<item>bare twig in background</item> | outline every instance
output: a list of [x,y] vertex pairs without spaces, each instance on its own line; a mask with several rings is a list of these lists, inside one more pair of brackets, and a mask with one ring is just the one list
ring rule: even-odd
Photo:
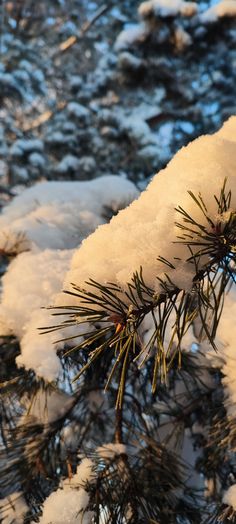
[[67,40],[61,43],[59,47],[59,51],[62,52],[66,51],[70,48],[78,41],[79,37],[84,36],[86,33],[95,22],[112,7],[111,4],[107,5],[103,4],[94,14],[92,18],[84,23],[82,27],[78,36],[74,35],[75,36],[70,36]]

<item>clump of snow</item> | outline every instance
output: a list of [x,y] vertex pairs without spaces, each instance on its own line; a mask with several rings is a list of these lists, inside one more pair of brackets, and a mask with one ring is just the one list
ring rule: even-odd
[[10,151],[12,156],[22,156],[23,154],[27,154],[33,152],[39,152],[39,153],[43,152],[44,146],[43,141],[39,139],[17,139],[12,146]]
[[133,54],[132,53],[127,51],[124,51],[120,53],[118,61],[118,66],[122,69],[126,70],[135,71],[133,72],[140,70],[143,66],[144,63],[143,60],[137,57]]
[[104,176],[91,181],[75,182],[44,182],[37,184],[26,190],[5,207],[0,218],[0,248],[4,249],[7,238],[10,243],[12,238],[23,232],[30,245],[35,245],[41,249],[62,249],[75,247],[100,224],[106,222],[103,217],[104,207],[109,206],[115,211],[131,202],[139,194],[134,185],[129,181],[118,176]]
[[25,365],[26,369],[33,369],[39,375],[50,381],[57,378],[61,369],[61,364],[56,352],[58,345],[54,347],[54,343],[59,334],[50,333],[46,338],[40,335],[38,327],[55,323],[55,319],[51,318],[47,310],[41,309],[53,302],[62,285],[64,273],[68,270],[72,254],[70,250],[45,250],[41,252],[28,252],[20,254],[12,262],[3,278],[2,284],[3,288],[0,309],[0,331],[3,336],[14,334],[20,341],[21,353],[17,358],[17,366]]
[[72,477],[73,485],[84,486],[87,482],[91,482],[92,481],[94,476],[93,471],[94,465],[91,459],[86,458],[85,457],[77,467],[76,474]]
[[145,41],[149,33],[149,29],[147,25],[144,23],[140,23],[138,24],[134,24],[132,25],[128,28],[123,30],[118,36],[116,40],[115,45],[114,47],[116,51],[121,51],[133,46],[134,45]]
[[77,490],[69,489],[58,489],[57,491],[52,493],[45,501],[43,507],[43,514],[40,520],[40,524],[91,524],[93,513],[86,511],[89,501],[89,495],[85,490],[81,489]]
[[[8,253],[21,253],[11,263],[2,280],[2,294],[0,308],[0,334],[4,336],[14,334],[20,341],[21,353],[17,358],[17,365],[34,370],[36,374],[49,381],[55,380],[61,372],[61,364],[56,352],[64,344],[55,342],[64,336],[56,331],[43,336],[39,333],[38,327],[53,325],[58,322],[47,310],[42,308],[53,304],[62,288],[64,276],[68,272],[73,250],[62,248],[76,246],[101,223],[105,222],[104,216],[106,205],[116,211],[137,196],[138,192],[133,184],[127,180],[117,176],[108,176],[88,182],[45,182],[26,190],[13,200],[11,204],[5,208],[0,220],[1,231],[0,238],[0,246]],[[24,231],[24,235],[19,234]]]
[[222,0],[216,4],[212,6],[201,14],[200,17],[201,22],[205,24],[217,22],[218,19],[226,17],[236,17],[236,0]]
[[[160,142],[156,134],[153,133],[146,120],[154,115],[153,108],[147,104],[141,104],[128,113],[119,111],[118,115],[114,110],[114,115],[117,119],[117,123],[120,129],[120,131],[126,134],[132,142],[135,142],[140,148],[150,145],[154,145],[160,149]],[[159,114],[159,108],[156,108],[155,115]]]
[[29,156],[29,162],[32,166],[37,167],[43,169],[45,166],[46,161],[45,159],[40,153],[36,152],[32,152]]
[[[196,221],[207,224],[200,210],[188,193],[190,189],[196,196],[200,192],[204,199],[210,215],[214,218],[216,211],[214,195],[219,195],[227,174],[227,187],[232,190],[232,207],[235,208],[236,164],[236,117],[232,117],[225,125],[226,129],[229,125],[233,131],[231,140],[227,140],[219,133],[209,136],[200,137],[179,151],[165,169],[155,176],[150,184],[137,200],[111,220],[110,225],[102,225],[89,237],[84,241],[80,249],[76,251],[72,259],[71,269],[65,280],[64,288],[70,288],[70,282],[81,285],[89,277],[101,283],[110,282],[116,282],[124,288],[134,272],[142,266],[144,278],[147,284],[157,290],[161,289],[156,277],[163,277],[167,270],[167,266],[156,258],[160,255],[173,263],[177,271],[171,269],[171,280],[183,289],[191,289],[192,281],[195,271],[194,266],[186,261],[189,256],[188,249],[183,245],[174,243],[179,232],[175,223],[182,220],[176,209],[178,205],[185,209]],[[65,299],[61,298],[63,304]],[[211,188],[209,193],[209,183]]]
[[140,4],[139,9],[139,14],[144,18],[149,18],[150,16],[161,17],[175,17],[178,15],[186,16],[187,17],[191,17],[197,13],[198,7],[196,2],[188,2],[181,0],[148,0]]
[[116,443],[109,443],[104,445],[97,448],[96,451],[101,458],[107,460],[113,460],[116,455],[120,455],[128,453],[127,452],[127,448],[124,444]]
[[231,486],[230,487],[225,493],[223,498],[223,502],[228,505],[232,507],[236,512],[236,484],[235,484]]
[[[169,16],[174,17],[178,15],[185,16],[193,16],[196,12],[196,4],[192,2],[181,2],[176,0],[176,2],[169,2],[162,0],[159,1],[151,0],[141,4],[139,8],[139,13],[144,19],[144,21],[130,26],[122,31],[118,36],[115,43],[115,49],[118,53],[124,51],[144,42],[154,32],[153,21],[155,26],[155,19],[160,19]],[[192,39],[189,33],[183,29],[180,23],[177,27],[173,27],[173,34],[172,39],[178,52],[181,51],[192,43]],[[119,58],[119,65],[125,69],[130,68],[136,71],[144,65],[143,61],[129,53],[123,53]],[[170,39],[170,31],[165,29],[162,33],[163,35],[161,38],[160,26],[157,30],[159,42],[165,41]]]
[[88,118],[90,114],[90,112],[87,108],[80,104],[76,102],[70,102],[67,106],[67,111],[69,115],[73,116],[83,122],[85,122]]
[[20,253],[29,250],[30,246],[30,242],[26,235],[24,233],[12,231],[7,229],[2,229],[4,230],[0,230],[0,244],[2,252],[6,253],[8,255],[12,255]]
[[79,158],[74,155],[70,154],[65,155],[58,165],[57,170],[61,173],[66,173],[71,170],[76,171],[78,171],[80,164]]
[[83,487],[87,482],[91,482],[93,479],[93,475],[92,470],[93,464],[90,459],[85,458],[77,468],[76,474],[69,480],[67,479],[62,482],[61,488],[51,494],[45,501],[43,507],[43,514],[40,519],[40,524],[91,524],[93,516],[93,512],[87,510],[89,502],[89,495]]

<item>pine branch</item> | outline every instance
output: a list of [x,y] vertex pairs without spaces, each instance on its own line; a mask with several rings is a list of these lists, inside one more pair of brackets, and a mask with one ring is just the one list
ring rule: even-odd
[[[124,393],[125,376],[132,362],[138,362],[141,366],[154,352],[155,356],[151,391],[155,392],[159,380],[165,381],[177,354],[181,365],[182,342],[187,331],[199,315],[202,325],[199,340],[206,338],[215,350],[215,336],[223,307],[225,294],[235,280],[234,274],[236,245],[236,213],[230,209],[231,192],[226,190],[226,180],[217,198],[215,195],[216,209],[216,221],[209,215],[202,196],[189,192],[191,197],[202,213],[202,223],[198,223],[194,218],[181,207],[176,208],[183,220],[175,224],[181,229],[182,235],[177,242],[186,245],[190,255],[186,260],[178,261],[178,265],[184,263],[190,263],[195,271],[190,292],[179,288],[169,277],[168,270],[174,271],[175,267],[173,263],[160,257],[159,259],[167,268],[164,279],[157,276],[161,290],[157,292],[145,283],[142,268],[135,272],[125,291],[115,283],[101,284],[91,279],[87,281],[85,290],[76,284],[72,284],[72,290],[64,291],[78,301],[78,305],[53,308],[53,316],[66,316],[65,320],[49,328],[40,328],[44,333],[75,325],[86,325],[82,341],[75,347],[65,352],[65,357],[77,350],[83,350],[87,360],[73,380],[78,380],[91,365],[105,353],[112,355],[113,364],[107,382],[107,388],[113,378],[119,376],[119,386],[116,406],[121,409]],[[154,329],[149,341],[144,345],[140,339],[139,329],[148,312],[152,314]],[[169,344],[165,342],[168,329],[171,333]],[[63,338],[65,343],[74,337]]]

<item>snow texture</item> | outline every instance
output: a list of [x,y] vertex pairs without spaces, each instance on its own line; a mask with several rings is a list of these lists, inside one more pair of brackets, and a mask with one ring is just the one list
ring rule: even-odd
[[5,207],[3,213],[0,217],[0,249],[4,249],[7,243],[14,244],[10,239],[18,233],[24,233],[31,247],[36,245],[41,249],[66,249],[75,247],[100,224],[105,222],[104,215],[104,207],[111,207],[115,212],[122,206],[129,204],[138,194],[134,185],[129,181],[118,176],[104,176],[91,181],[76,182],[45,182],[37,184],[26,190]]
[[40,520],[40,524],[91,524],[92,514],[91,512],[86,512],[85,509],[87,507],[89,500],[89,495],[85,490],[81,489],[77,490],[69,489],[59,489],[49,496],[44,503],[43,514]]
[[[59,292],[62,288],[70,290],[71,282],[84,286],[87,279],[91,278],[102,283],[115,281],[124,288],[134,272],[142,266],[145,282],[157,292],[162,289],[155,276],[163,277],[168,270],[168,276],[181,289],[190,290],[195,272],[193,266],[186,261],[189,253],[185,246],[173,243],[179,231],[174,222],[181,220],[175,206],[180,205],[198,221],[202,222],[204,217],[188,193],[188,189],[197,194],[201,192],[212,218],[216,219],[216,212],[214,194],[219,195],[226,175],[228,188],[232,191],[232,208],[235,209],[236,159],[236,117],[232,117],[220,131],[211,136],[201,137],[179,151],[165,169],[155,176],[145,192],[127,208],[114,217],[109,224],[100,225],[82,244],[76,251],[68,250],[52,250],[46,249],[42,252],[36,247],[30,252],[20,254],[11,264],[3,279],[2,304],[0,308],[0,334],[14,333],[21,340],[21,354],[17,360],[18,365],[23,365],[27,368],[33,368],[37,374],[48,380],[54,380],[60,372],[60,362],[55,350],[61,348],[63,343],[54,344],[59,334],[38,335],[38,326],[49,326],[55,322],[48,311],[40,308],[49,304],[64,305],[79,303],[73,297]],[[9,228],[18,220],[24,220],[23,209],[29,215],[34,210],[36,194],[38,195],[37,209],[39,213],[42,207],[50,203],[51,195],[44,189],[41,194],[39,185],[16,198],[6,211],[1,219],[6,221]],[[127,196],[127,187],[130,201],[138,194],[131,183],[121,179],[121,188],[112,186],[115,191],[110,195],[109,182],[111,177],[107,177],[105,186],[105,195],[101,194],[100,199],[105,202],[115,205]],[[91,185],[89,194],[84,191],[83,209],[96,210],[101,213],[101,201],[97,202],[99,180],[84,184]],[[48,230],[46,221],[40,235],[37,227],[29,221],[26,233],[34,246],[46,247]],[[57,226],[58,243],[63,247],[63,242],[70,246],[73,242],[69,234],[71,222],[69,213],[61,222],[61,229]],[[222,318],[222,331],[220,335],[228,352],[231,351],[231,334],[224,339],[227,332],[232,333],[228,326],[229,319],[227,311],[234,309],[230,306],[225,311],[226,319]],[[76,183],[62,183],[63,197],[68,204],[74,193],[73,188]],[[175,264],[175,269],[170,269],[156,258],[160,255]],[[59,184],[54,183],[53,199],[60,198]],[[143,327],[144,337],[152,327],[146,323]],[[79,334],[78,325],[71,332],[67,331],[65,335]],[[186,349],[191,347],[191,334],[186,341]],[[232,334],[232,345],[235,338]],[[64,287],[62,282],[65,274]]]
[[60,373],[61,365],[53,345],[59,334],[48,334],[47,339],[39,333],[38,328],[56,322],[46,309],[40,309],[53,303],[56,294],[62,289],[63,276],[69,267],[72,252],[68,250],[48,250],[22,253],[10,264],[8,271],[4,275],[2,283],[3,287],[2,302],[0,306],[0,335],[7,335],[14,334],[20,340],[21,354],[17,358],[17,366],[24,366],[28,369],[32,368],[40,376],[50,381],[55,379]]
[[[156,277],[164,277],[168,267],[156,259],[160,255],[174,264],[175,269],[168,271],[168,275],[177,286],[183,289],[190,289],[195,271],[193,265],[186,261],[189,256],[188,250],[185,246],[174,243],[179,231],[174,222],[182,220],[176,209],[177,205],[181,206],[197,221],[203,222],[203,216],[200,210],[188,193],[190,189],[196,196],[200,191],[204,199],[210,215],[215,219],[216,210],[214,194],[218,196],[222,187],[227,173],[227,186],[232,192],[232,207],[235,208],[236,162],[236,117],[232,117],[225,125],[223,129],[213,135],[202,136],[179,151],[164,170],[160,171],[153,179],[147,188],[137,200],[111,220],[110,224],[99,226],[96,231],[85,240],[72,258],[71,269],[66,277],[64,287],[69,290],[71,282],[83,285],[88,276],[101,283],[116,282],[124,288],[134,272],[142,266],[145,282],[157,291],[161,289]],[[62,296],[62,303],[71,302],[69,297],[64,301]],[[209,183],[211,188],[209,193]],[[174,258],[179,257],[179,261]]]
[[[17,365],[32,369],[40,376],[49,381],[55,380],[59,376],[61,369],[60,359],[57,357],[56,350],[63,347],[63,343],[55,343],[59,337],[58,333],[51,333],[46,336],[40,334],[37,328],[55,324],[55,318],[51,316],[48,310],[42,308],[54,304],[57,295],[62,289],[64,276],[69,269],[73,250],[60,248],[70,248],[78,244],[100,223],[105,221],[102,215],[107,205],[115,211],[121,206],[126,205],[139,194],[134,185],[130,182],[117,176],[107,176],[88,182],[46,182],[32,187],[14,199],[0,218],[1,231],[0,242],[2,249],[23,251],[27,248],[32,250],[18,255],[11,263],[2,280],[2,293],[0,309],[0,335],[5,336],[13,334],[20,340],[21,354],[17,358]],[[22,231],[26,232],[22,242],[19,242],[18,234]],[[47,249],[49,245],[52,249]]]

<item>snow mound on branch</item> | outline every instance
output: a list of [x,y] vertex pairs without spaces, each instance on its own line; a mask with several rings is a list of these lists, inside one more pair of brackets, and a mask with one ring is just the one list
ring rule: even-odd
[[174,17],[178,15],[189,17],[193,16],[197,13],[198,7],[196,2],[188,2],[181,0],[149,0],[144,2],[140,5],[138,10],[140,15],[144,18],[152,16],[170,17]]
[[34,185],[15,198],[9,205],[4,208],[3,213],[0,217],[0,249],[7,250],[10,245],[14,247],[18,233],[24,233],[25,237],[24,242],[17,247],[19,253],[27,248],[35,245],[42,249],[48,248],[53,249],[63,249],[75,247],[100,224],[105,222],[104,216],[106,207],[110,207],[116,212],[120,207],[128,204],[138,195],[138,191],[130,181],[114,175],[101,177],[91,181],[73,182],[45,182]]
[[[184,17],[192,17],[197,13],[198,9],[197,3],[193,2],[186,2],[182,0],[148,0],[140,4],[138,11],[141,18],[143,19],[140,23],[131,25],[122,31],[117,37],[114,48],[118,52],[134,46],[135,45],[145,42],[148,37],[153,30],[152,23],[153,19],[157,19],[169,17],[183,16]],[[190,45],[191,41],[191,36],[180,27],[175,32],[176,45],[179,50],[183,49],[186,45]]]
[[91,524],[93,515],[92,511],[86,511],[89,503],[89,495],[83,487],[87,482],[92,481],[93,473],[92,474],[93,462],[85,457],[77,468],[76,474],[69,480],[67,479],[63,481],[61,487],[56,491],[50,494],[49,496],[45,501],[43,507],[43,514],[40,519],[40,524]]
[[235,484],[231,486],[230,487],[226,492],[224,495],[223,499],[223,503],[228,505],[232,507],[233,507],[234,510],[236,510],[236,484]]
[[107,443],[109,444],[104,444],[104,445],[97,448],[96,451],[101,458],[106,460],[110,460],[112,461],[116,455],[128,454],[127,453],[127,448],[124,444],[116,443]]
[[43,514],[40,519],[40,524],[91,524],[93,516],[93,512],[87,510],[89,502],[89,494],[81,487],[92,478],[92,468],[93,464],[91,460],[85,458],[77,468],[76,474],[69,480],[67,479],[63,481],[61,488],[50,494],[48,498],[45,501],[43,507]]
[[[91,278],[101,283],[116,282],[124,288],[134,273],[142,266],[145,283],[159,291],[160,287],[156,277],[163,277],[167,271],[170,278],[177,286],[183,289],[190,289],[195,272],[194,265],[186,262],[190,252],[184,245],[173,243],[181,232],[174,223],[181,221],[181,216],[176,210],[176,206],[180,206],[188,212],[197,222],[203,223],[204,216],[187,191],[191,190],[196,196],[200,192],[208,209],[208,213],[214,218],[216,214],[216,206],[214,195],[219,196],[226,176],[228,189],[232,190],[232,200],[231,205],[235,210],[236,198],[236,117],[232,117],[225,125],[223,130],[211,136],[202,136],[180,150],[171,161],[165,169],[155,176],[150,184],[137,200],[111,220],[110,224],[100,226],[91,236],[87,238],[73,256],[71,265],[71,269],[66,277],[64,287],[69,290],[71,281],[78,285],[84,285],[84,281]],[[166,265],[156,259],[160,255],[174,264],[175,269],[168,270]],[[70,303],[70,297],[61,297],[61,304]],[[225,138],[228,134],[228,125],[231,131],[231,139]]]
[[150,31],[148,27],[145,23],[141,23],[137,24],[134,24],[130,27],[128,29],[124,29],[118,36],[116,40],[115,45],[114,47],[116,51],[120,51],[127,48],[131,47],[136,44],[144,42],[148,36],[148,35]]
[[[0,238],[4,240],[1,247],[9,250],[21,251],[22,243],[17,243],[18,233],[25,232],[24,249],[32,247],[32,251],[21,253],[12,261],[2,280],[2,294],[0,308],[0,336],[14,335],[20,340],[21,354],[17,358],[17,365],[34,370],[37,375],[49,381],[57,379],[61,370],[61,363],[55,351],[64,346],[63,342],[57,343],[58,338],[68,337],[69,329],[64,333],[55,331],[42,336],[37,328],[45,326],[49,327],[60,322],[61,317],[53,317],[47,309],[41,309],[53,304],[62,288],[64,277],[69,269],[73,250],[64,248],[76,245],[100,224],[105,221],[102,214],[106,212],[106,206],[115,211],[121,206],[126,205],[139,194],[134,185],[129,181],[117,176],[108,176],[88,182],[46,182],[32,187],[13,200],[0,218],[0,224],[2,231]],[[48,246],[55,248],[39,250]],[[55,249],[57,246],[64,249]]]
[[57,332],[48,334],[47,338],[39,333],[38,328],[57,323],[48,310],[42,308],[53,303],[62,286],[64,276],[69,267],[72,254],[71,250],[45,250],[41,252],[30,252],[22,253],[13,260],[2,280],[3,289],[2,302],[0,306],[0,333],[5,336],[14,334],[20,341],[21,353],[16,360],[18,367],[23,365],[28,369],[34,369],[37,375],[51,381],[57,378],[61,370],[61,364],[56,352],[60,344],[53,345],[59,337]]
[[225,17],[236,17],[236,0],[221,0],[220,2],[206,10],[200,17],[201,22],[206,24],[215,22],[219,19]]

